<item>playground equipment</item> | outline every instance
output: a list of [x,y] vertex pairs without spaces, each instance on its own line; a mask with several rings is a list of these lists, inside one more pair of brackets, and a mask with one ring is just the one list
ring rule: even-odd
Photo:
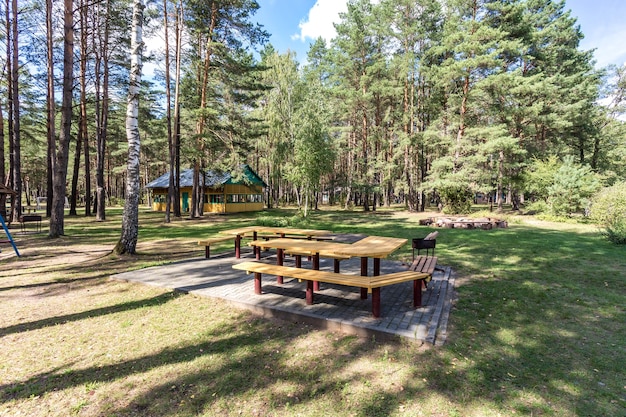
[[0,214],[0,222],[8,239],[7,241],[0,241],[0,243],[10,243],[12,246],[17,256],[20,257],[20,254],[15,243],[9,230],[1,213]]

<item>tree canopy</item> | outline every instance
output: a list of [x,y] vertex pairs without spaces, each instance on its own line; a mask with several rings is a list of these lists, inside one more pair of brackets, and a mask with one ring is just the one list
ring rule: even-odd
[[[314,208],[324,194],[330,203],[375,210],[381,205],[401,202],[414,211],[456,196],[490,195],[500,209],[506,201],[517,208],[526,201],[551,198],[558,190],[538,186],[539,161],[564,167],[561,184],[569,175],[582,174],[585,180],[607,185],[625,180],[624,68],[594,68],[593,52],[579,49],[583,33],[563,1],[541,0],[350,0],[337,26],[337,36],[328,43],[320,39],[312,43],[305,65],[301,65],[292,52],[279,53],[267,42],[269,35],[253,18],[260,5],[254,0],[166,0],[148,5],[145,14],[145,37],[160,46],[143,61],[157,69],[153,78],[142,77],[137,124],[142,138],[139,193],[145,203],[149,197],[142,185],[163,173],[193,167],[197,171],[214,168],[235,170],[243,161],[253,167],[267,183],[266,205],[294,204]],[[96,214],[103,221],[105,206],[126,200],[125,98],[129,87],[129,55],[132,2],[128,0],[103,0],[94,7],[83,0],[27,0],[0,5],[5,13],[0,94],[2,179],[26,198],[57,195],[54,218],[61,218],[65,194],[70,194],[73,208],[83,203],[86,215]],[[197,181],[190,216],[202,215],[202,184]],[[51,221],[51,235],[63,234],[62,223]],[[178,201],[176,183],[172,178],[170,199]],[[580,207],[566,201],[564,211]],[[60,31],[64,23],[75,30]]]

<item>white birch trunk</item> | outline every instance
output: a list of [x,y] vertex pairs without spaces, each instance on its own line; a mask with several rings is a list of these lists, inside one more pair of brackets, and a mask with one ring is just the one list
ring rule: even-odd
[[115,248],[115,252],[119,254],[128,253],[135,254],[138,235],[138,222],[140,179],[140,169],[139,165],[140,155],[140,139],[138,122],[140,86],[141,80],[143,42],[142,38],[143,18],[143,11],[144,7],[143,0],[134,0],[131,42],[131,64],[129,89],[127,102],[126,123],[126,133],[129,149],[128,154],[127,171],[126,196],[122,224],[122,234],[120,240]]

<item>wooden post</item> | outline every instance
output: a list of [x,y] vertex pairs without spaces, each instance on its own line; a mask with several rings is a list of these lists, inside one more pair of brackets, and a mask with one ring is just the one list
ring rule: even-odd
[[380,311],[381,307],[380,302],[380,293],[381,289],[382,288],[378,287],[372,289],[372,309],[373,317],[375,318],[379,318],[380,316]]
[[414,308],[420,307],[422,302],[422,285],[423,279],[413,280],[413,290],[414,294],[413,299],[414,297],[414,302],[413,304]]
[[254,278],[255,294],[262,294],[261,285],[261,278],[262,274],[258,272],[255,272]]
[[380,274],[380,269],[381,259],[379,258],[374,258],[373,261],[373,276],[379,276]]
[[[361,257],[361,276],[367,276],[368,262],[368,257]],[[363,299],[367,299],[368,295],[367,296],[368,292],[367,288],[361,288],[360,293],[360,298]]]
[[[283,260],[284,256],[283,253],[283,249],[277,249],[277,265],[282,266],[283,264]],[[282,284],[283,284],[283,276],[277,276],[277,283]]]
[[308,305],[312,305],[313,303],[314,292],[313,285],[313,281],[307,280],[306,283],[306,304]]
[[[312,264],[312,269],[315,270],[319,270],[319,264],[320,258],[319,253],[315,253],[313,257]],[[320,290],[320,286],[319,281],[314,281],[313,284],[313,291],[318,291]]]

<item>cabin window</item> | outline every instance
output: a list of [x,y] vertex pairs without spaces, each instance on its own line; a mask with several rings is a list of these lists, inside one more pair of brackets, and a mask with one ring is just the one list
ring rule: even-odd
[[209,198],[209,202],[212,204],[223,204],[224,200],[224,196],[221,194],[211,194],[207,196]]

